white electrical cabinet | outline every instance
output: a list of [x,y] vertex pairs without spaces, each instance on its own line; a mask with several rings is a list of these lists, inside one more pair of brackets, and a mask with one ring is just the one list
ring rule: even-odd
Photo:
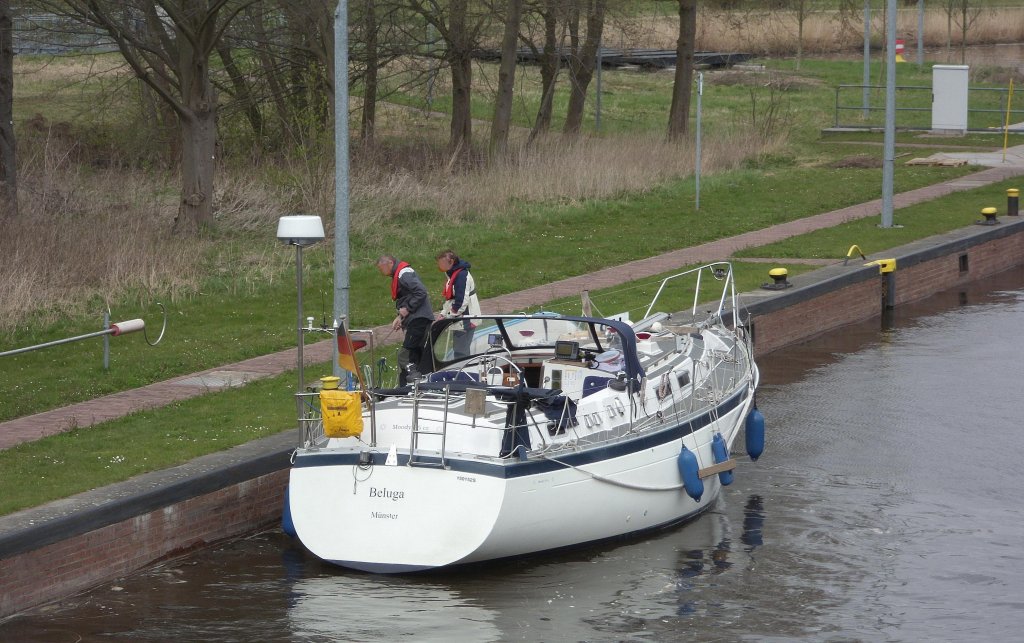
[[936,132],[966,134],[968,119],[968,87],[969,67],[965,65],[933,65],[932,117],[932,130]]

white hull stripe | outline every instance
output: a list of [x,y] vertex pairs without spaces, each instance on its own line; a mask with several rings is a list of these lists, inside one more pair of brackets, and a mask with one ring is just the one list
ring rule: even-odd
[[[744,398],[745,387],[714,409],[692,420],[617,443],[580,452],[559,454],[556,462],[550,459],[537,459],[523,462],[511,457],[500,463],[492,463],[446,457],[445,464],[451,470],[507,479],[539,474],[616,458],[662,445],[698,431],[736,408]],[[349,466],[358,464],[359,454],[355,452],[333,453],[320,451],[312,454],[300,454],[294,459],[293,468],[328,466]],[[384,465],[388,453],[372,453],[373,465]],[[440,464],[440,458],[417,456],[417,463]],[[398,454],[399,465],[408,464],[408,455]]]

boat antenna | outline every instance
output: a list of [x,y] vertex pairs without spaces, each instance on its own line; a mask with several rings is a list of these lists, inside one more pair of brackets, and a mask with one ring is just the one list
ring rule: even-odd
[[325,295],[325,291],[321,288],[322,310],[322,328],[327,328],[326,312]]

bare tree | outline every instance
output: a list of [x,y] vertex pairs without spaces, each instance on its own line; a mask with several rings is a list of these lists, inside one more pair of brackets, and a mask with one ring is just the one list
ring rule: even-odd
[[[409,61],[411,56],[422,43],[422,31],[409,28],[415,23],[406,0],[350,0],[350,70],[349,79],[351,87],[362,85],[361,139],[368,143],[373,141],[376,123],[376,106],[382,91],[398,91],[389,82],[387,67],[395,60]],[[412,80],[406,79],[399,84],[404,87],[416,86],[422,78],[414,74]],[[414,65],[401,65],[403,73],[413,70]]]
[[587,90],[596,66],[597,51],[601,44],[607,0],[583,0],[586,19],[586,35],[581,44],[579,34],[579,21],[580,13],[577,8],[569,24],[571,43],[571,55],[568,67],[571,86],[566,118],[563,128],[563,134],[576,137],[581,129]]
[[0,0],[0,220],[17,216],[16,143],[13,120],[13,19],[9,0]]
[[[948,31],[951,30],[951,23],[955,23],[960,32],[960,65],[966,64],[966,55],[967,35],[970,28],[977,19],[981,12],[981,8],[973,6],[970,0],[948,0],[947,4],[944,8],[947,13],[947,25]],[[947,34],[947,42],[950,40]]]
[[792,8],[795,13],[797,25],[797,50],[796,69],[799,70],[801,66],[803,56],[804,32],[805,23],[811,8],[809,4],[809,0],[791,0]]
[[542,38],[539,46],[527,33],[522,36],[523,40],[540,62],[541,86],[541,97],[536,116],[528,139],[531,143],[536,137],[550,130],[553,108],[553,100],[556,82],[560,68],[562,43],[558,39],[559,16],[564,14],[564,0],[537,0],[530,5],[527,16],[531,17],[535,16],[540,19]]
[[115,42],[122,56],[138,78],[145,84],[174,112],[178,121],[181,150],[182,195],[173,228],[180,233],[190,233],[213,221],[213,191],[216,163],[218,97],[211,76],[211,59],[225,30],[238,13],[259,0],[41,0],[49,10],[101,29]]
[[518,36],[524,0],[508,0],[507,3],[496,99],[489,148],[489,153],[492,158],[505,152],[510,128],[517,54]]
[[679,33],[676,52],[676,64],[671,105],[669,114],[668,135],[669,140],[676,141],[683,137],[688,132],[688,125],[693,74],[697,15],[696,0],[679,0]]
[[375,129],[377,92],[378,88],[378,73],[380,61],[377,38],[378,34],[377,14],[375,0],[363,0],[363,14],[362,18],[363,40],[365,47],[365,72],[363,78],[363,107],[361,121],[361,137],[363,141],[369,143],[373,141]]
[[[231,73],[229,82],[217,86],[222,96],[229,94],[232,100],[221,100],[224,114],[248,109],[248,97],[258,104],[264,120],[269,124],[260,139],[272,147],[299,145],[308,150],[318,150],[317,139],[334,124],[334,12],[337,0],[316,0],[305,2],[290,0],[264,0],[250,6],[226,33],[226,47],[236,60],[244,61],[244,88]],[[417,18],[406,0],[348,0],[349,50],[349,86],[360,90],[362,106],[360,136],[365,143],[373,141],[376,124],[376,107],[382,87],[380,76],[394,59],[402,58],[409,62],[422,41],[422,18]],[[248,121],[255,124],[253,117],[243,111]],[[231,71],[225,60],[225,71]]]
[[[332,4],[327,0],[299,3],[286,0],[231,0],[246,2],[245,11],[228,27],[218,52],[232,83],[218,85],[223,113],[229,114],[241,109],[254,128],[254,133],[269,146],[289,146],[309,144],[310,127],[318,133],[333,123],[333,23]],[[244,74],[237,75],[227,57],[245,61]],[[260,117],[258,121],[251,112],[251,103],[259,107]],[[264,122],[268,123],[263,130],[255,128]]]
[[246,75],[242,68],[236,61],[231,47],[227,39],[220,39],[217,44],[217,52],[222,62],[225,71],[229,77],[234,96],[240,107],[244,112],[255,135],[260,137],[264,129],[262,112],[260,110],[257,98],[253,93],[251,83],[247,82]]
[[452,108],[449,143],[449,152],[455,155],[469,154],[472,142],[472,122],[471,111],[473,50],[477,45],[480,32],[489,21],[490,13],[482,6],[474,6],[475,11],[471,11],[470,0],[449,0],[446,7],[435,0],[407,0],[409,7],[436,29],[445,46],[444,57],[450,68],[452,89]]

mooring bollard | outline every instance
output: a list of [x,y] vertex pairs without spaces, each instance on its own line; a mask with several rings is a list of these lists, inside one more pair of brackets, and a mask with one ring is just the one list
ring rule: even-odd
[[877,265],[879,269],[879,273],[883,278],[883,311],[895,309],[896,300],[896,285],[895,280],[896,262],[896,258],[889,258],[871,261],[863,265],[868,266]]
[[1018,216],[1019,200],[1019,189],[1012,188],[1007,190],[1007,216]]
[[769,276],[773,281],[770,283],[766,283],[762,284],[761,288],[769,290],[780,290],[791,287],[792,285],[788,280],[788,270],[782,267],[779,267],[769,270]]
[[985,217],[984,220],[975,221],[978,225],[994,225],[998,223],[996,216],[997,214],[997,208],[993,207],[986,207],[981,210],[981,214]]

